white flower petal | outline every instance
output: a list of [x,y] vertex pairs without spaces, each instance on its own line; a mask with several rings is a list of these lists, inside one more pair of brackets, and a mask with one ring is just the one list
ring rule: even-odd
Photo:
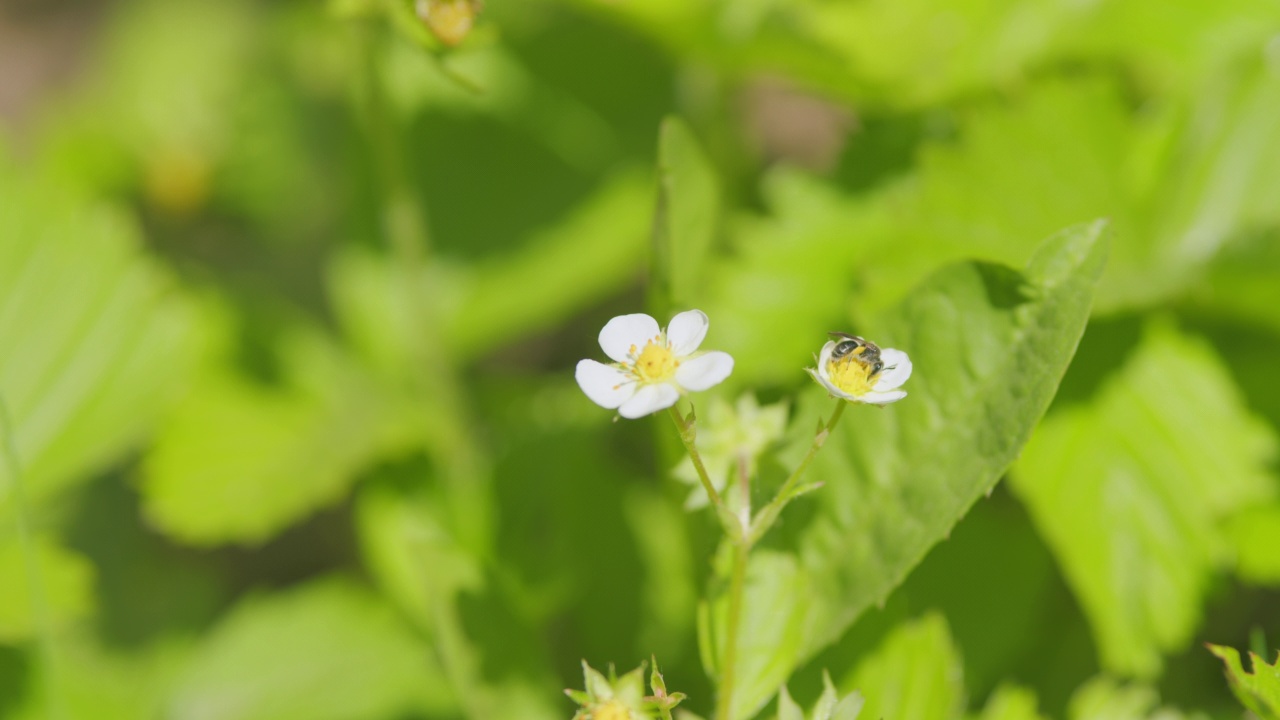
[[837,343],[834,341],[829,341],[822,347],[817,360],[817,373],[824,385],[831,387],[829,376],[828,365],[833,351]]
[[809,374],[813,379],[817,380],[821,387],[827,388],[827,392],[832,393],[834,396],[837,391],[836,387],[831,384],[827,378],[822,377],[822,374],[812,368],[805,368],[804,372]]
[[826,389],[831,396],[852,401],[858,401],[861,399],[847,393],[835,386],[828,378],[826,374],[809,368],[804,369],[821,385]]
[[667,335],[668,343],[676,357],[682,357],[692,354],[699,347],[706,335],[709,325],[709,320],[705,313],[696,309],[677,314],[671,321],[667,329]]
[[671,407],[679,398],[679,391],[672,385],[664,383],[641,386],[631,398],[621,405],[618,412],[623,418],[634,419]]
[[907,392],[899,390],[894,390],[886,392],[878,391],[873,391],[866,394],[856,400],[868,404],[883,405],[898,401],[906,397]]
[[900,387],[912,374],[912,363],[905,352],[887,347],[881,351],[881,359],[884,364],[885,368],[878,377],[874,387],[874,392],[886,392]]
[[695,391],[702,391],[720,383],[730,375],[734,366],[734,360],[728,353],[717,351],[712,351],[691,359],[683,361],[677,369],[675,375],[676,382],[686,390]]
[[638,313],[613,317],[600,332],[598,340],[606,355],[616,362],[627,362],[629,353],[633,345],[638,353],[647,342],[660,335],[661,330],[656,320],[647,314]]
[[576,365],[575,378],[583,391],[593,402],[607,409],[616,409],[636,394],[638,384],[629,375],[618,369],[589,359],[583,359]]

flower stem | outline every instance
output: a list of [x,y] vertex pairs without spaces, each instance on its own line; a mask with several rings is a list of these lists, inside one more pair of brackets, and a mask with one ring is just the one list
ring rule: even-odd
[[768,531],[777,519],[782,510],[798,493],[797,485],[813,458],[821,448],[841,417],[848,402],[838,399],[836,407],[826,424],[816,434],[808,452],[792,474],[784,483],[775,497],[757,514],[748,533],[748,542],[754,544]]
[[51,720],[66,717],[57,688],[55,654],[53,632],[41,569],[33,534],[29,507],[26,502],[22,472],[13,438],[12,426],[6,402],[0,396],[0,454],[4,455],[6,471],[12,479],[13,494],[16,511],[16,522],[33,619],[37,630],[42,682],[45,699],[45,716]]
[[744,538],[734,543],[734,557],[729,592],[729,606],[725,634],[725,645],[719,684],[716,716],[716,720],[731,720],[733,697],[736,681],[737,644],[745,590],[745,580],[752,540]]
[[736,543],[744,536],[747,526],[731,513],[711,481],[695,444],[696,432],[694,420],[685,418],[673,405],[669,410],[669,414],[676,426],[680,437],[690,457],[700,481],[718,517],[728,536]]
[[[818,431],[808,452],[771,502],[763,508],[748,526],[745,535],[731,539],[735,548],[728,597],[729,606],[725,631],[725,642],[717,701],[716,720],[732,720],[733,698],[736,682],[737,648],[745,591],[745,583],[750,551],[775,521],[786,504],[799,493],[798,484],[808,466],[842,416],[847,402],[837,400],[837,405],[829,419]],[[700,460],[694,453],[690,441],[686,441],[696,466],[700,471],[700,477],[705,477]],[[678,426],[685,427],[678,413],[674,413]],[[720,502],[714,495],[713,502]],[[745,464],[739,470],[745,472]],[[682,439],[686,436],[682,430]]]

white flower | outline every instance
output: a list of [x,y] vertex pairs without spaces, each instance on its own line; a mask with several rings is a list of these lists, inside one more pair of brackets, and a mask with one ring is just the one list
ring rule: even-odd
[[806,368],[807,372],[833,396],[853,402],[883,405],[897,401],[907,396],[906,392],[898,389],[912,374],[912,363],[905,352],[890,348],[879,349],[879,359],[883,366],[877,373],[873,363],[866,362],[864,352],[853,352],[840,357],[832,357],[839,342],[832,340],[824,345],[817,359],[817,369]]
[[727,378],[733,369],[734,359],[724,351],[696,352],[710,326],[707,316],[698,309],[676,314],[665,331],[660,329],[656,320],[647,314],[631,314],[612,318],[600,332],[599,342],[606,355],[616,362],[608,365],[588,359],[580,360],[574,376],[585,394],[595,403],[605,408],[616,410],[624,418],[638,418],[672,406],[684,392],[706,390]]

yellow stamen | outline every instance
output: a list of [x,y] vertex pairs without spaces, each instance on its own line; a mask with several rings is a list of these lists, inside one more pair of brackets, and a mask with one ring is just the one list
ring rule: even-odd
[[643,350],[639,355],[632,369],[636,376],[643,382],[651,382],[669,379],[674,373],[679,364],[670,349],[660,342],[660,336],[646,344]]
[[860,396],[872,391],[873,387],[870,375],[871,367],[860,362],[851,357],[829,360],[827,364],[828,378],[833,385],[849,395]]

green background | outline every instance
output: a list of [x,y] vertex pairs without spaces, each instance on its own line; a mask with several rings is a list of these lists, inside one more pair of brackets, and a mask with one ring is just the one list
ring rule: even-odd
[[490,0],[460,47],[440,46],[403,1],[27,0],[0,9],[0,718],[322,719],[567,718],[575,711],[562,688],[582,686],[580,661],[625,672],[654,655],[691,712],[711,714],[722,561],[712,512],[686,509],[679,443],[666,417],[614,422],[578,390],[571,370],[580,358],[604,359],[595,336],[614,314],[704,309],[712,324],[704,346],[734,355],[734,375],[694,400],[708,456],[734,453],[734,433],[751,424],[758,507],[799,458],[830,403],[804,372],[831,329],[862,333],[915,359],[909,397],[890,408],[851,407],[806,477],[825,485],[793,502],[752,563],[737,715],[772,717],[781,684],[806,708],[821,694],[823,673],[867,698],[863,719],[1238,718],[1243,713],[1206,642],[1252,650],[1274,662],[1280,622],[1280,4],[1262,0],[1170,4],[1153,0]]

